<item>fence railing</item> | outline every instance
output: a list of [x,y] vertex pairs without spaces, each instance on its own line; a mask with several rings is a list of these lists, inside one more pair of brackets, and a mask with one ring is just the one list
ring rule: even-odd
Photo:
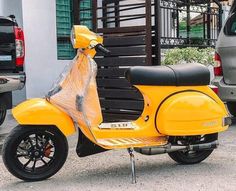
[[214,46],[220,31],[222,24],[222,9],[221,5],[216,3],[212,3],[209,1],[197,1],[197,3],[192,1],[187,1],[165,0],[161,0],[162,22],[161,43],[163,48],[170,48],[178,46],[194,46],[201,47]]

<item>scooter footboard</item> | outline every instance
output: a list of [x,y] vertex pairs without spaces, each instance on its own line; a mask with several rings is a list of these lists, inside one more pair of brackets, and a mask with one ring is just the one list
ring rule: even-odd
[[55,126],[66,136],[68,136],[76,132],[76,130],[74,124],[72,120],[67,114],[44,99],[30,99],[20,104],[12,110],[12,113],[14,117],[20,125],[50,125]]
[[186,92],[180,92],[173,95],[167,98],[162,104],[159,108],[156,114],[156,127],[158,131],[162,134],[170,136],[187,136],[196,135],[209,134],[223,131],[228,128],[228,124],[224,123],[224,119],[228,116],[226,109],[220,100],[216,100],[206,94],[196,91],[188,91]]

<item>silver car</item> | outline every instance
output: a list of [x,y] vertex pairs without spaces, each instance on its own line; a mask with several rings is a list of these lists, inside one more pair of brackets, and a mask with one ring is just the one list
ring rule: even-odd
[[234,116],[236,116],[236,2],[235,0],[231,8],[230,13],[226,21],[224,26],[221,31],[216,47],[216,52],[215,59],[217,63],[217,65],[214,69],[215,74],[215,78],[212,83],[219,88],[218,91],[220,98],[224,101],[225,101],[228,107],[230,113]]

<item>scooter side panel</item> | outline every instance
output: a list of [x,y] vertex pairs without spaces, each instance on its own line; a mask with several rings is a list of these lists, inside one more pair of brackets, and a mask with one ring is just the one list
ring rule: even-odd
[[156,117],[156,125],[159,132],[166,135],[171,136],[187,136],[196,135],[209,134],[219,132],[226,130],[229,126],[223,126],[223,118],[227,117],[227,112],[225,108],[222,104],[218,104],[217,101],[206,94],[200,92],[194,91],[187,91],[185,92],[180,92],[171,96],[164,101],[157,112]]
[[[135,121],[133,121],[135,128],[128,129],[118,128],[106,128],[92,127],[92,130],[97,140],[97,144],[107,149],[121,148],[117,146],[117,142],[123,142],[123,143],[124,148],[137,147],[137,144],[134,145],[130,144],[128,146],[124,144],[127,140],[141,140],[138,146],[143,147],[152,145],[153,144],[142,140],[153,140],[154,136],[157,140],[162,137],[174,135],[182,135],[184,136],[199,135],[223,131],[228,128],[222,126],[222,119],[227,116],[227,112],[223,103],[215,93],[207,86],[182,86],[178,87],[174,86],[136,86],[142,94],[144,99],[144,109],[140,117]],[[211,111],[215,108],[219,113],[217,120],[219,120],[220,126],[203,128],[199,128],[198,121],[203,119],[201,117],[208,116],[212,117]],[[205,108],[195,100],[202,99],[208,103],[209,100],[210,105]],[[187,107],[183,104],[186,99],[189,105],[193,104],[194,107]],[[176,121],[172,121],[168,116],[176,116]],[[176,101],[176,105],[169,103],[169,98],[174,101]],[[196,117],[192,122],[189,117],[187,117],[192,115]],[[195,116],[194,112],[200,112],[199,116]],[[154,146],[161,145],[160,142],[156,142]],[[175,97],[172,99],[172,95],[177,95],[180,94],[182,95]],[[204,115],[200,111],[207,109]],[[192,99],[188,100],[190,96],[194,96]],[[196,96],[191,94],[197,92]],[[79,127],[82,129],[87,129],[84,127]],[[173,112],[170,112],[173,107]],[[87,137],[91,140],[93,138]],[[163,115],[157,115],[155,114],[162,114]],[[165,102],[168,101],[168,104]]]
[[13,115],[14,117],[20,125],[54,125],[60,129],[62,133],[66,136],[68,136],[76,132],[76,130],[74,124],[72,120],[67,114],[51,104],[46,100],[44,99],[30,99],[20,104],[12,110]]

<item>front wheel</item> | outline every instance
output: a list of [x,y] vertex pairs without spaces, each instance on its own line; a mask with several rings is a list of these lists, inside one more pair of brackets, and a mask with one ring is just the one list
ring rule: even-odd
[[18,126],[13,129],[8,137],[7,137],[3,146],[3,161],[9,172],[18,178],[27,181],[38,181],[46,179],[52,176],[58,172],[61,168],[65,162],[68,154],[68,145],[66,137],[55,127],[41,126]]
[[[213,148],[209,150],[190,151],[179,151],[168,153],[168,154],[172,159],[178,163],[183,164],[194,164],[202,162],[204,160],[209,157],[209,155],[213,152]],[[199,136],[181,137],[176,137],[171,140],[175,143],[173,144],[181,145],[200,144],[212,142],[218,139],[218,133],[214,134],[212,134]]]

